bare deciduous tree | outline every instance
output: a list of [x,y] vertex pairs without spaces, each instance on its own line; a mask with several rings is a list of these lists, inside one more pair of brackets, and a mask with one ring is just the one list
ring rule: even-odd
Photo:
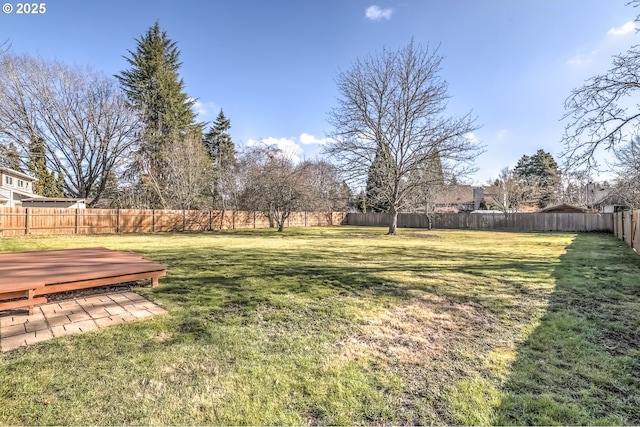
[[500,173],[496,184],[496,193],[491,195],[490,204],[506,213],[511,212],[517,212],[525,205],[536,205],[540,195],[540,186],[538,181],[532,177],[526,178],[508,168],[503,168]]
[[334,126],[333,141],[327,145],[326,151],[341,169],[348,180],[361,187],[369,175],[371,166],[375,161],[382,173],[378,175],[379,187],[375,193],[388,202],[390,215],[389,234],[395,234],[397,226],[397,213],[406,207],[414,191],[431,184],[414,178],[421,176],[437,176],[438,174],[417,174],[434,165],[433,159],[438,158],[443,170],[442,175],[462,175],[470,171],[470,164],[480,152],[480,148],[470,135],[477,127],[470,114],[460,117],[444,117],[448,97],[447,84],[439,75],[441,68],[441,58],[436,51],[424,50],[412,43],[396,52],[383,51],[380,55],[357,61],[349,71],[338,74],[337,81],[340,96],[338,106],[330,112],[330,122]]
[[561,175],[561,183],[560,202],[581,207],[586,207],[591,204],[588,195],[588,186],[593,180],[589,173],[583,170],[572,170],[564,171]]
[[297,166],[301,174],[301,185],[306,191],[306,196],[307,202],[304,207],[308,210],[326,214],[330,222],[332,218],[331,212],[345,211],[349,208],[349,204],[351,197],[351,191],[346,183],[340,179],[338,170],[334,165],[322,160],[316,161],[306,161]]
[[624,54],[615,55],[612,68],[605,73],[591,78],[582,86],[573,90],[565,102],[566,113],[562,119],[568,120],[563,138],[565,149],[563,154],[570,166],[596,166],[594,156],[599,148],[614,150],[631,134],[631,130],[640,123],[640,104],[628,105],[629,96],[640,88],[640,46],[634,46]]
[[240,163],[245,172],[244,187],[241,197],[243,207],[248,210],[261,212],[268,217],[271,223],[278,227],[278,231],[283,231],[286,221],[292,212],[303,210],[308,200],[307,196],[308,192],[307,183],[302,168],[297,165],[281,151],[273,147],[260,146],[251,148],[241,156]]
[[20,56],[5,54],[0,57],[0,138],[14,143],[26,152],[30,143],[37,138],[43,138],[46,149],[46,166],[64,178],[64,192],[69,196],[90,199],[90,205],[97,203],[107,184],[110,176],[126,158],[127,154],[137,141],[138,118],[128,105],[115,80],[93,71],[69,67],[61,63],[34,58],[26,55]]
[[[597,167],[596,154],[599,149],[614,151],[634,134],[633,130],[640,122],[640,104],[633,101],[632,96],[640,87],[640,45],[634,45],[623,54],[613,56],[613,66],[606,72],[588,79],[582,86],[574,89],[565,101],[565,114],[562,119],[567,121],[563,138],[565,149],[563,156],[568,167],[572,169]],[[640,0],[632,0],[627,3],[636,7],[640,5]],[[640,15],[635,21],[640,21]]]
[[[153,193],[153,200],[157,200],[163,209],[195,209],[202,208],[206,203],[206,189],[209,184],[210,170],[213,166],[197,134],[190,133],[174,143],[166,145],[160,153],[164,161],[163,178],[152,165],[149,157],[137,153],[133,154],[134,164],[132,169],[136,173],[128,175],[129,181],[121,193],[120,198],[126,207],[126,201],[140,208],[150,208],[148,191]],[[143,185],[139,185],[141,181]]]
[[614,167],[617,177],[614,193],[618,195],[633,209],[640,209],[640,136],[635,136],[631,141],[619,149],[616,154],[616,163]]
[[166,161],[166,170],[167,178],[164,184],[164,194],[161,199],[165,201],[167,207],[177,209],[193,209],[202,207],[206,188],[209,180],[212,164],[199,138],[193,134],[188,134],[181,142],[168,145],[164,154]]

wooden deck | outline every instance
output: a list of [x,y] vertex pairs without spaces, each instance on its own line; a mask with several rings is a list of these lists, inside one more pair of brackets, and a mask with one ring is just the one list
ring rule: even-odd
[[18,308],[28,308],[31,314],[34,305],[47,303],[45,295],[60,292],[114,284],[147,279],[151,279],[154,287],[158,285],[158,278],[166,276],[166,266],[149,261],[137,254],[100,248],[82,248],[76,249],[25,252],[0,254],[0,311]]

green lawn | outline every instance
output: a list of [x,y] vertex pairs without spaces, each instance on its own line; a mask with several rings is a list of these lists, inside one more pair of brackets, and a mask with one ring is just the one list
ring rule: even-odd
[[378,424],[640,424],[640,257],[610,235],[584,234],[504,233],[499,232],[399,230],[399,236],[386,236],[383,228],[337,228],[232,231],[212,234],[173,234],[0,238],[0,252],[90,246],[137,251],[168,266],[169,275],[155,289],[143,286],[136,290],[168,309],[167,315],[84,334],[60,338],[0,354],[0,424],[24,425],[209,424],[227,425]]

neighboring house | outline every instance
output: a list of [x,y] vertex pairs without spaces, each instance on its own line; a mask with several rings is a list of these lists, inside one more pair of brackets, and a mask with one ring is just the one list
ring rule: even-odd
[[591,183],[586,186],[587,204],[591,210],[603,213],[612,213],[627,209],[628,206],[624,198],[616,192],[615,188],[611,187],[605,187],[598,183]]
[[[501,189],[494,185],[482,186],[458,185],[450,188],[438,195],[435,200],[435,212],[456,212],[454,213],[479,211],[482,205],[490,207],[495,205],[497,200],[501,197]],[[537,210],[537,207],[529,206],[521,206],[520,212],[532,212]]]
[[65,208],[86,209],[86,203],[85,199],[63,198],[35,197],[32,198],[22,199],[22,207],[34,207],[57,208]]
[[33,185],[36,180],[36,178],[15,170],[7,168],[0,168],[0,207],[21,207],[23,199],[38,197],[37,195],[33,194]]
[[0,168],[0,207],[37,207],[60,208],[77,208],[82,209],[86,208],[85,199],[61,198],[52,198],[40,196],[33,193],[33,186],[37,179],[22,172],[7,168]]
[[470,213],[472,214],[505,214],[505,212],[500,210],[475,210]]
[[[495,210],[502,212],[501,208],[505,203],[505,194],[504,190],[501,186],[492,184],[477,188],[478,198],[484,202],[484,206],[490,210]],[[523,204],[518,207],[517,213],[525,213],[536,212],[539,208],[534,204]],[[509,209],[509,212],[516,212],[512,209]]]
[[588,209],[571,205],[564,203],[556,205],[550,206],[539,210],[536,212],[547,213],[584,213],[588,212]]
[[483,202],[486,206],[490,206],[494,204],[494,200],[499,192],[499,188],[493,185],[485,186],[457,185],[440,194],[436,199],[436,212],[470,212],[480,210]]
[[481,199],[477,199],[476,192],[477,189],[470,185],[458,185],[447,189],[435,197],[434,203],[435,207],[434,211],[439,213],[454,212],[468,212],[477,209],[476,203],[478,207]]

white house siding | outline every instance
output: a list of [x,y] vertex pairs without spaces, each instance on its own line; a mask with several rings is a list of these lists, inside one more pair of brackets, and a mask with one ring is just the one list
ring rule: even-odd
[[11,191],[0,188],[0,207],[7,207],[12,206],[12,193]]
[[18,207],[22,205],[22,199],[37,197],[39,196],[33,194],[33,183],[36,179],[28,175],[21,172],[6,168],[0,168],[0,206],[11,207]]

